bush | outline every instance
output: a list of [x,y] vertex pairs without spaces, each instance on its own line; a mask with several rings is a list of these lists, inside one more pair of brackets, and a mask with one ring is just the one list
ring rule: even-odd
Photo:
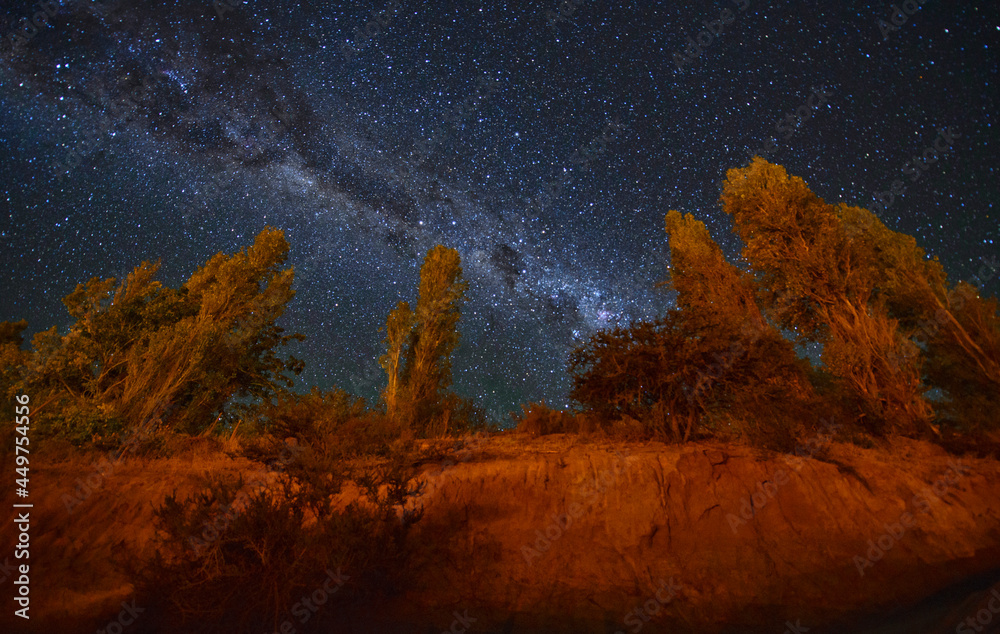
[[271,402],[265,403],[255,411],[252,424],[267,435],[283,440],[290,436],[324,454],[331,453],[345,458],[366,455],[387,455],[390,445],[402,436],[402,429],[383,415],[368,410],[364,399],[354,396],[339,388],[332,388],[324,393],[315,387],[307,394],[284,393]]
[[627,415],[606,423],[601,428],[612,438],[622,441],[636,441],[649,439],[651,435],[650,429],[647,423]]
[[755,448],[784,453],[789,453],[794,449],[802,434],[803,424],[792,416],[773,408],[769,416],[760,411],[754,413],[742,412],[738,414],[727,412],[713,413],[707,426],[713,429],[715,436],[741,442]]
[[[691,317],[675,310],[654,322],[641,322],[598,333],[572,353],[569,368],[575,384],[570,396],[606,421],[622,421],[618,427],[630,427],[633,420],[645,427],[645,436],[680,442],[723,431],[730,433],[736,424],[735,433],[755,445],[774,447],[794,445],[799,416],[808,416],[806,405],[816,399],[808,379],[807,362],[796,358],[793,347],[771,328],[758,329],[747,323],[737,328],[727,323]],[[718,423],[720,417],[728,422],[724,429]]]
[[[224,621],[229,632],[259,632],[263,626],[278,630],[284,620],[292,620],[303,631],[289,611],[299,598],[320,588],[328,571],[342,571],[349,579],[343,589],[338,588],[339,596],[380,591],[391,586],[404,562],[406,534],[421,514],[402,511],[413,491],[407,487],[411,474],[405,454],[398,454],[355,478],[363,495],[345,504],[335,498],[348,478],[347,469],[312,447],[281,443],[268,446],[263,438],[257,449],[266,454],[284,446],[267,477],[248,484],[242,477],[218,477],[208,482],[207,490],[182,502],[170,495],[156,513],[160,542],[153,558],[128,567],[141,601],[181,621],[162,624],[164,630],[208,631]],[[308,631],[336,618],[335,600],[308,622]],[[199,630],[199,623],[214,624]]]
[[302,371],[302,361],[277,356],[280,348],[302,338],[301,334],[287,335],[276,324],[292,295],[293,269],[281,270],[289,247],[280,231],[267,228],[258,235],[253,246],[232,255],[218,254],[196,270],[181,288],[168,288],[155,279],[160,264],[141,263],[122,280],[93,278],[62,299],[74,322],[64,335],[55,327],[34,336],[30,354],[19,350],[23,323],[0,322],[0,391],[20,390],[47,404],[39,422],[39,433],[81,445],[92,443],[102,447],[122,442],[121,434],[151,418],[162,418],[162,425],[187,434],[199,434],[221,417],[237,415],[249,403],[269,399],[293,383],[291,376]]
[[451,417],[451,421],[447,433],[459,436],[472,433],[489,431],[493,430],[487,419],[486,411],[475,404],[472,400],[455,396]]
[[542,403],[532,403],[521,405],[522,413],[517,422],[517,430],[528,434],[534,437],[551,434],[562,433],[579,433],[583,431],[591,431],[590,426],[585,424],[583,420],[578,418],[574,413],[562,410],[555,410]]
[[88,404],[51,403],[55,407],[46,407],[38,417],[32,416],[33,438],[66,442],[77,448],[89,447],[101,451],[118,451],[135,455],[150,456],[163,455],[169,438],[175,434],[163,425],[159,415],[150,416],[138,424],[127,425],[124,419],[111,412],[105,412]]

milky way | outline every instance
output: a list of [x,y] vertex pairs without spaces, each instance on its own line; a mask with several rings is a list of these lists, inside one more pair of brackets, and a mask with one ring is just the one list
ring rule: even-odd
[[[267,224],[286,230],[299,289],[282,324],[309,337],[292,352],[308,361],[301,384],[337,385],[372,398],[380,387],[380,327],[397,301],[414,298],[420,260],[438,242],[459,249],[470,288],[454,370],[457,389],[498,416],[528,400],[566,403],[566,354],[596,329],[654,316],[671,307],[672,295],[659,286],[669,261],[662,216],[674,207],[702,218],[732,260],[738,263],[739,246],[717,201],[725,170],[744,165],[755,151],[800,176],[825,200],[872,207],[881,194],[880,218],[940,257],[953,279],[969,279],[997,249],[998,157],[1000,10],[996,2],[817,3],[728,0],[723,2],[617,3],[578,0],[511,3],[333,2],[76,0],[5,3],[0,12],[0,63],[3,280],[0,319],[28,318],[31,332],[70,322],[59,300],[88,277],[120,275],[143,259],[163,258],[163,280],[176,285],[215,252],[238,250]],[[924,152],[949,125],[955,141],[933,155]],[[905,193],[886,195],[898,178],[907,182]]]

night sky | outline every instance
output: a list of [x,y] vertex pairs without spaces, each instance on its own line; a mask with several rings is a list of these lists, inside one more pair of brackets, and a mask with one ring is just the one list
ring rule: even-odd
[[[1000,254],[1000,92],[1000,2],[907,1],[893,22],[893,5],[880,2],[651,1],[421,2],[232,1],[57,0],[38,6],[5,0],[0,11],[0,263],[0,320],[29,319],[29,332],[71,323],[60,299],[91,276],[120,276],[144,259],[163,258],[162,281],[176,286],[214,253],[246,247],[266,224],[285,230],[298,291],[281,325],[307,335],[307,341],[286,349],[308,361],[300,385],[338,386],[372,398],[382,386],[379,329],[399,299],[415,300],[419,264],[437,242],[459,250],[470,287],[454,369],[456,389],[499,416],[530,399],[565,404],[567,352],[595,329],[656,316],[672,305],[672,295],[655,285],[664,278],[669,255],[662,219],[669,208],[696,214],[736,263],[740,247],[718,202],[721,178],[760,149],[828,201],[873,207],[874,195],[901,178],[908,188],[879,214],[892,229],[914,235],[928,252],[940,257],[952,279],[971,279],[982,259]],[[914,171],[912,161],[938,140],[939,158]],[[25,30],[23,18],[37,14],[42,27]]]

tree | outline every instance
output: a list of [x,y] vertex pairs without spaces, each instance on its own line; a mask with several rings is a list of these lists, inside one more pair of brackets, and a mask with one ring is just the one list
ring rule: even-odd
[[[864,209],[831,206],[812,193],[801,179],[788,177],[784,169],[757,157],[748,167],[728,172],[721,197],[724,211],[733,217],[736,230],[746,245],[742,253],[756,272],[764,303],[771,317],[782,327],[795,332],[800,341],[809,340],[822,342],[824,365],[861,396],[868,416],[875,422],[900,431],[928,429],[932,413],[920,380],[920,362],[898,321],[889,314],[890,304],[907,305],[900,281],[907,275],[919,277],[933,283],[941,274],[938,262],[925,260],[912,238],[887,230]],[[862,221],[855,224],[844,221],[849,218]]]
[[294,385],[287,373],[300,374],[305,364],[294,357],[283,359],[276,354],[278,348],[306,338],[300,334],[284,335],[284,329],[275,325],[296,293],[293,289],[294,269],[281,269],[287,258],[289,246],[282,231],[268,227],[257,236],[252,246],[232,255],[217,254],[191,276],[185,287],[192,300],[199,304],[199,313],[194,319],[192,337],[205,342],[204,355],[200,360],[198,381],[188,382],[183,397],[198,408],[189,408],[192,423],[198,424],[218,412],[233,399],[265,400]]
[[727,261],[720,248],[711,238],[705,225],[689,214],[685,216],[671,210],[666,217],[666,226],[669,236],[671,261],[668,280],[677,292],[677,305],[683,317],[682,326],[713,361],[699,372],[699,378],[693,391],[695,397],[709,399],[702,409],[704,414],[715,408],[729,410],[736,425],[756,435],[776,436],[765,440],[768,444],[794,441],[794,430],[802,421],[792,419],[781,412],[800,414],[803,408],[795,407],[815,399],[804,362],[797,357],[793,346],[765,317],[758,304],[755,280],[751,272],[742,271]]
[[[865,208],[826,204],[798,178],[789,177],[783,168],[757,158],[748,167],[729,171],[721,197],[724,211],[731,215],[751,270],[744,272],[729,264],[701,222],[672,210],[666,218],[671,250],[670,281],[677,293],[677,308],[662,319],[597,334],[572,354],[573,398],[607,416],[642,418],[653,430],[670,428],[674,438],[686,439],[697,426],[727,413],[743,414],[759,444],[778,446],[790,439],[796,419],[808,420],[821,390],[835,410],[854,409],[872,432],[939,433],[927,393],[931,387],[942,390],[937,418],[965,431],[997,426],[995,412],[1000,403],[1000,314],[996,300],[985,300],[967,283],[950,288],[938,259],[928,258],[913,237],[891,231]],[[821,343],[823,368],[815,369],[797,355],[785,332],[800,344]]]
[[26,320],[21,320],[17,322],[0,321],[0,398],[4,398],[4,403],[13,404],[16,391],[16,386],[20,383],[27,358],[27,354],[20,348],[23,343],[22,332],[26,329],[28,324]]
[[301,372],[301,361],[279,358],[275,349],[303,336],[286,334],[274,324],[295,292],[291,289],[293,269],[279,269],[287,257],[288,245],[280,231],[266,227],[251,247],[229,256],[220,252],[192,274],[187,283],[177,290],[165,287],[153,279],[160,265],[143,262],[123,280],[94,278],[78,287],[63,300],[71,316],[77,319],[65,336],[54,328],[36,335],[27,379],[36,392],[47,392],[61,405],[49,421],[79,441],[112,436],[139,425],[159,422],[187,432],[199,432],[225,413],[240,410],[233,400],[267,399],[293,382],[286,372]]
[[440,433],[446,432],[451,409],[447,392],[451,384],[451,356],[459,341],[458,324],[467,286],[463,280],[459,253],[455,250],[438,245],[429,250],[421,267],[419,293],[416,309],[411,313],[408,303],[401,302],[389,317],[386,327],[387,352],[379,361],[387,373],[388,383],[383,398],[389,416],[397,416],[419,433],[427,433],[437,425]]
[[939,408],[942,417],[962,431],[995,430],[1000,424],[997,413],[1000,408],[1000,314],[996,298],[982,298],[974,286],[961,282],[948,296],[946,307],[938,309],[931,318],[921,321],[919,330],[914,339],[927,349],[925,369],[928,383],[943,390],[948,399]]
[[791,345],[764,317],[756,302],[753,277],[729,264],[701,221],[672,210],[666,217],[671,256],[669,282],[677,292],[677,307],[661,319],[598,333],[571,354],[570,371],[575,384],[570,396],[606,418],[632,417],[643,421],[648,429],[685,442],[712,415],[728,413],[744,433],[752,433],[754,441],[773,446],[794,444],[794,426],[801,422],[779,412],[792,412],[794,402],[806,401],[813,396],[801,359],[797,358]]
[[670,262],[667,281],[677,291],[677,307],[692,319],[698,319],[720,327],[724,324],[737,329],[745,325],[758,331],[766,330],[768,326],[756,302],[755,285],[752,275],[741,271],[726,261],[722,251],[710,236],[705,225],[690,214],[684,215],[672,209],[665,218],[670,248]]
[[385,406],[387,417],[391,420],[396,420],[399,416],[401,383],[405,349],[409,340],[414,324],[414,315],[407,302],[401,300],[395,310],[390,313],[385,329],[387,335],[383,341],[387,348],[387,352],[379,358],[379,364],[385,370],[387,377],[387,385],[383,393],[383,402]]
[[694,341],[684,329],[682,314],[678,311],[670,311],[665,317],[651,322],[638,322],[631,325],[598,332],[571,353],[568,367],[574,383],[569,397],[596,413],[604,420],[628,417],[643,421],[651,432],[667,435],[677,441],[687,440],[695,430],[704,406],[704,399],[698,399],[695,393],[702,358]]

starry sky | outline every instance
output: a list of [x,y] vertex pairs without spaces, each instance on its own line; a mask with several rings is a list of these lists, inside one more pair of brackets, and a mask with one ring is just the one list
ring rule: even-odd
[[420,261],[438,243],[459,249],[470,286],[454,366],[455,388],[499,419],[528,399],[566,404],[568,352],[596,329],[657,316],[672,305],[672,294],[661,287],[669,257],[662,219],[669,208],[696,214],[735,263],[740,247],[717,200],[726,169],[745,165],[755,151],[801,177],[825,200],[874,207],[875,195],[902,179],[907,187],[879,212],[889,227],[915,236],[927,252],[939,256],[952,279],[971,279],[984,260],[1000,253],[1000,92],[1000,4],[996,0],[887,3],[759,0],[606,2],[597,0],[490,2],[199,0],[53,0],[39,4],[5,0],[0,11],[0,263],[0,320],[28,318],[30,332],[71,323],[60,299],[91,276],[121,276],[142,260],[163,258],[162,281],[177,286],[213,253],[243,248],[267,224],[282,228],[290,244],[298,292],[281,324],[309,338],[287,350],[308,361],[299,385],[337,385],[371,399],[382,386],[379,329],[399,299],[415,300]]

